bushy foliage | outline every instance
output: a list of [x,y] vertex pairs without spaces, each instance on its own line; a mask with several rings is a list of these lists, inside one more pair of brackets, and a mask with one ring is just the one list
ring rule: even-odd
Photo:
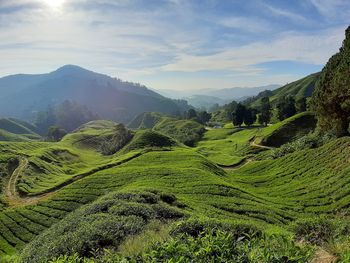
[[280,147],[272,150],[270,155],[273,159],[281,157],[291,153],[307,149],[310,149],[319,147],[331,141],[335,136],[331,134],[324,134],[322,135],[318,133],[311,133],[309,134],[304,136],[294,141],[284,144]]
[[350,76],[349,72],[350,68],[350,27],[348,27],[346,31],[346,37],[339,52],[330,58],[328,62],[322,71],[319,81],[317,82],[315,91],[312,97],[312,107],[318,118],[318,124],[321,130],[326,132],[335,131],[338,136],[345,135],[349,133],[348,129],[350,120],[349,118],[350,114]]
[[[96,258],[94,262],[196,262],[202,263],[213,262],[232,262],[263,263],[296,262],[308,262],[313,254],[313,250],[307,246],[298,246],[291,237],[280,235],[271,235],[263,234],[253,226],[245,225],[237,225],[225,224],[212,221],[204,221],[193,220],[183,222],[172,231],[172,237],[166,241],[154,244],[143,253],[135,256],[124,257],[120,255],[106,251],[100,256]],[[53,261],[56,263],[60,262],[65,263],[89,263],[88,259],[79,258],[82,260],[76,262],[76,256],[69,259],[66,257],[61,257],[61,261]]]

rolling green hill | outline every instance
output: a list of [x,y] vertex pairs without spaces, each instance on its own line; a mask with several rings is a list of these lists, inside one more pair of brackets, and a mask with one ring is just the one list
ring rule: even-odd
[[[269,127],[245,129],[223,128],[206,131],[203,137],[193,149],[175,141],[180,126],[196,131],[199,126],[187,121],[181,123],[166,117],[151,130],[136,131],[132,140],[122,149],[113,155],[103,156],[95,145],[98,140],[112,132],[115,122],[105,121],[95,121],[86,124],[64,137],[61,142],[0,142],[0,170],[2,189],[0,204],[0,256],[12,262],[20,256],[26,262],[46,261],[64,254],[71,255],[77,252],[79,256],[98,257],[91,251],[109,249],[109,255],[102,252],[101,256],[120,260],[125,256],[136,256],[145,251],[154,251],[142,256],[144,262],[159,260],[160,251],[176,258],[180,248],[170,252],[169,243],[176,247],[177,242],[188,242],[190,248],[210,237],[207,245],[213,248],[220,237],[213,233],[180,241],[174,235],[178,228],[190,234],[198,228],[204,230],[199,222],[211,222],[213,230],[226,223],[229,229],[242,229],[240,233],[223,231],[222,238],[227,241],[231,234],[241,236],[250,233],[250,237],[245,238],[240,248],[225,256],[231,259],[245,254],[259,262],[266,262],[266,253],[276,260],[283,257],[296,258],[296,262],[307,262],[323,244],[306,243],[300,246],[293,238],[310,238],[297,232],[294,228],[309,218],[326,216],[338,224],[334,230],[343,233],[332,242],[339,245],[333,247],[331,253],[345,258],[346,225],[350,205],[349,184],[347,176],[350,168],[348,160],[350,145],[349,137],[333,140],[318,149],[306,149],[275,159],[268,158],[272,149],[256,144],[258,138],[281,138],[273,134],[284,131],[310,115],[305,113]],[[153,247],[149,240],[150,235],[159,241],[158,246]],[[188,257],[196,255],[193,250]],[[294,135],[287,140],[295,140]],[[163,128],[161,133],[154,131]],[[255,236],[251,233],[264,233]],[[56,262],[71,262],[66,260]]]

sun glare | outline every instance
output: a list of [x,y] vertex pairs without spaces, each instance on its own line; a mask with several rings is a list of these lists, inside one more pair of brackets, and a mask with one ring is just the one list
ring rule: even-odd
[[64,4],[65,0],[44,0],[45,4],[54,9],[59,9]]

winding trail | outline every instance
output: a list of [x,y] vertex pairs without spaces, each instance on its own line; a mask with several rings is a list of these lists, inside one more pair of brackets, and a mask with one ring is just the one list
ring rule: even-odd
[[258,144],[256,144],[254,138],[250,143],[251,146],[260,148],[270,150],[271,149],[275,149],[272,147],[266,146]]
[[28,195],[24,196],[19,194],[16,188],[17,182],[27,167],[29,163],[28,159],[21,157],[19,159],[19,163],[16,169],[12,173],[9,179],[5,188],[5,193],[6,199],[9,205],[17,207],[35,204],[39,202],[48,198],[62,188],[88,176],[100,171],[114,167],[125,163],[140,156],[146,152],[138,152],[131,156],[122,160],[96,167],[86,172],[78,174],[67,180],[51,188],[46,189],[39,194],[33,195]]

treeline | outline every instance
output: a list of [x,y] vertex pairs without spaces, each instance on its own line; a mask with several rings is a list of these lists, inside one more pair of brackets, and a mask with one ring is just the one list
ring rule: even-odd
[[[240,103],[234,101],[224,106],[217,112],[213,113],[213,117],[212,121],[218,121],[225,122],[229,121],[233,123],[234,126],[240,126],[244,124],[249,127],[255,123],[265,126],[272,121],[281,121],[294,115],[297,113],[303,112],[307,110],[307,102],[305,97],[296,100],[291,96],[286,96],[279,98],[277,102],[274,107],[271,105],[270,100],[268,96],[260,97],[258,106],[252,107],[250,104],[252,100],[250,99]],[[264,94],[270,94],[265,91]]]
[[92,113],[87,107],[79,104],[73,101],[66,100],[60,104],[55,106],[48,106],[46,110],[38,112],[36,117],[35,124],[42,135],[48,135],[53,140],[57,140],[57,138],[68,132],[72,131],[81,125],[89,121],[98,119],[97,115]]

